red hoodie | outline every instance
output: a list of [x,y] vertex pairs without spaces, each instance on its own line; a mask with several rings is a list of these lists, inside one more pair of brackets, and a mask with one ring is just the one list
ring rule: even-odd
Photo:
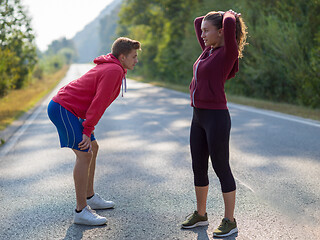
[[98,64],[80,78],[73,81],[61,88],[57,94],[53,98],[54,102],[58,103],[79,118],[86,119],[83,123],[84,128],[83,133],[90,137],[96,125],[109,105],[116,99],[120,92],[120,88],[122,83],[122,79],[125,78],[126,71],[123,67],[118,59],[111,54],[107,54],[96,58],[93,63]]
[[199,17],[194,20],[196,34],[201,47],[203,51],[193,66],[193,78],[190,86],[191,106],[206,109],[227,109],[227,102],[224,90],[224,85],[226,80],[232,78],[238,70],[238,48],[236,40],[236,21],[234,15],[226,11],[223,18],[224,46],[213,49],[210,56],[211,46],[205,47],[204,41],[201,37],[201,24],[204,17]]

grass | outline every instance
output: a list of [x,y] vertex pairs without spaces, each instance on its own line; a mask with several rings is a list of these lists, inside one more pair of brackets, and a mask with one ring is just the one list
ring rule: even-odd
[[[270,110],[283,113],[320,121],[320,109],[314,109],[302,106],[292,105],[294,104],[280,103],[257,99],[241,96],[236,96],[231,94],[227,94],[228,101],[233,103],[245,105],[254,107],[262,109]],[[140,76],[130,76],[132,79],[143,82],[147,82],[153,85],[163,87],[182,92],[189,93],[189,85],[175,84],[166,82],[154,81],[149,81]]]
[[8,95],[0,99],[0,131],[3,130],[15,120],[19,118],[23,114],[36,105],[36,103],[50,92],[60,81],[65,75],[69,67],[65,66],[64,68],[55,73],[51,75],[44,76],[43,79],[39,80],[31,85],[25,88],[11,91]]

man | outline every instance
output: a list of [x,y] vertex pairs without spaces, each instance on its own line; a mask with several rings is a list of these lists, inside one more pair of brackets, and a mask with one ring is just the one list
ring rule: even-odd
[[121,85],[126,83],[125,75],[128,69],[132,70],[138,61],[137,56],[137,50],[140,50],[140,42],[122,37],[116,40],[112,46],[111,53],[99,57],[94,60],[96,66],[90,70],[80,78],[73,81],[61,88],[48,105],[48,116],[57,128],[61,147],[67,147],[72,149],[76,156],[76,161],[73,173],[75,186],[77,207],[76,207],[74,221],[77,224],[94,225],[101,225],[106,224],[107,219],[98,215],[91,209],[102,209],[113,208],[115,204],[111,201],[107,201],[101,198],[98,194],[94,192],[94,177],[98,145],[93,132],[96,125],[109,105],[116,99],[120,92]]

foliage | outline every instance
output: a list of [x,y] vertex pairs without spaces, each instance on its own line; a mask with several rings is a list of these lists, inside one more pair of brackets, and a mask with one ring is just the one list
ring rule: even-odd
[[74,45],[73,41],[67,39],[65,37],[52,41],[48,48],[45,52],[40,52],[38,49],[37,53],[39,60],[33,72],[33,77],[37,80],[42,80],[45,74],[52,74],[56,72],[66,65],[71,64],[77,57],[77,52]]
[[188,28],[188,23],[192,18],[191,13],[197,1],[189,0],[157,0],[153,1],[138,0],[134,1],[126,1],[120,12],[120,27],[118,31],[119,35],[127,35],[141,41],[143,48],[141,55],[141,63],[140,71],[151,77],[157,77],[168,80],[177,81],[185,77],[185,73],[177,70],[183,66],[186,62],[190,63],[190,58],[180,58],[182,40],[184,39]]
[[5,95],[12,88],[18,89],[24,86],[30,79],[34,67],[37,61],[36,50],[34,42],[34,35],[31,27],[30,26],[30,20],[26,14],[19,0],[0,0],[0,53],[1,57],[0,62],[0,96]]
[[319,65],[315,48],[320,43],[315,41],[317,25],[319,33],[319,19],[314,18],[319,10],[319,2],[313,1],[306,1],[276,0],[271,2],[257,1],[249,1],[246,6],[247,11],[245,15],[249,29],[250,37],[250,44],[246,50],[246,54],[241,66],[242,67],[234,84],[231,81],[227,86],[228,90],[240,94],[278,101],[291,103],[302,104],[313,107],[320,107],[320,98],[318,93],[320,81],[318,73],[315,68],[310,67],[310,62],[314,59],[314,66]]
[[52,54],[50,55],[56,54],[62,49],[64,48],[75,49],[73,41],[71,40],[66,39],[66,37],[63,37],[57,40],[53,40],[49,46],[48,45],[48,50],[46,52],[47,55]]
[[144,75],[148,78],[154,78],[176,83],[188,84],[192,77],[192,65],[200,54],[201,50],[194,34],[193,21],[196,16],[204,15],[208,12],[214,10],[224,10],[233,9],[241,13],[248,27],[249,35],[249,43],[244,52],[244,58],[240,60],[240,70],[236,77],[226,84],[227,91],[232,93],[277,101],[299,104],[314,107],[320,107],[320,66],[320,0],[305,1],[301,0],[285,0],[259,1],[241,0],[235,2],[230,0],[221,1],[213,0],[153,0],[149,1],[143,0],[126,0],[123,5],[119,15],[118,35],[124,35],[139,40],[142,44],[142,51],[137,72]]
[[73,40],[69,40],[65,38],[67,37],[62,37],[62,38],[55,40],[52,41],[47,50],[44,54],[46,56],[50,56],[59,55],[65,58],[65,62],[68,64],[69,64],[77,58],[77,51],[75,46]]
[[19,58],[15,55],[16,54],[8,49],[6,49],[2,50],[0,47],[0,96],[3,96],[8,93],[9,90],[13,87],[15,82],[19,79],[19,67],[18,69]]
[[53,73],[61,69],[64,65],[69,64],[76,58],[76,51],[73,42],[64,38],[59,39],[52,42],[45,53],[41,53],[36,47],[34,41],[34,36],[33,31],[30,25],[30,20],[21,4],[20,0],[0,0],[0,12],[1,16],[0,21],[0,97],[2,97],[9,93],[10,89],[18,89],[31,84],[38,79],[42,80],[44,73]]

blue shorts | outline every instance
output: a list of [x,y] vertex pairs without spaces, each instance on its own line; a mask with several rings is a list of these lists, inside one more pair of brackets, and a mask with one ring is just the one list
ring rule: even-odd
[[[81,150],[78,148],[78,144],[82,141],[83,129],[82,123],[84,120],[75,116],[74,114],[67,110],[58,103],[51,100],[48,106],[47,112],[50,119],[56,127],[59,135],[60,142],[61,148],[66,147],[74,149],[85,152],[88,152],[89,149]],[[96,140],[93,134],[91,134],[91,141]]]

